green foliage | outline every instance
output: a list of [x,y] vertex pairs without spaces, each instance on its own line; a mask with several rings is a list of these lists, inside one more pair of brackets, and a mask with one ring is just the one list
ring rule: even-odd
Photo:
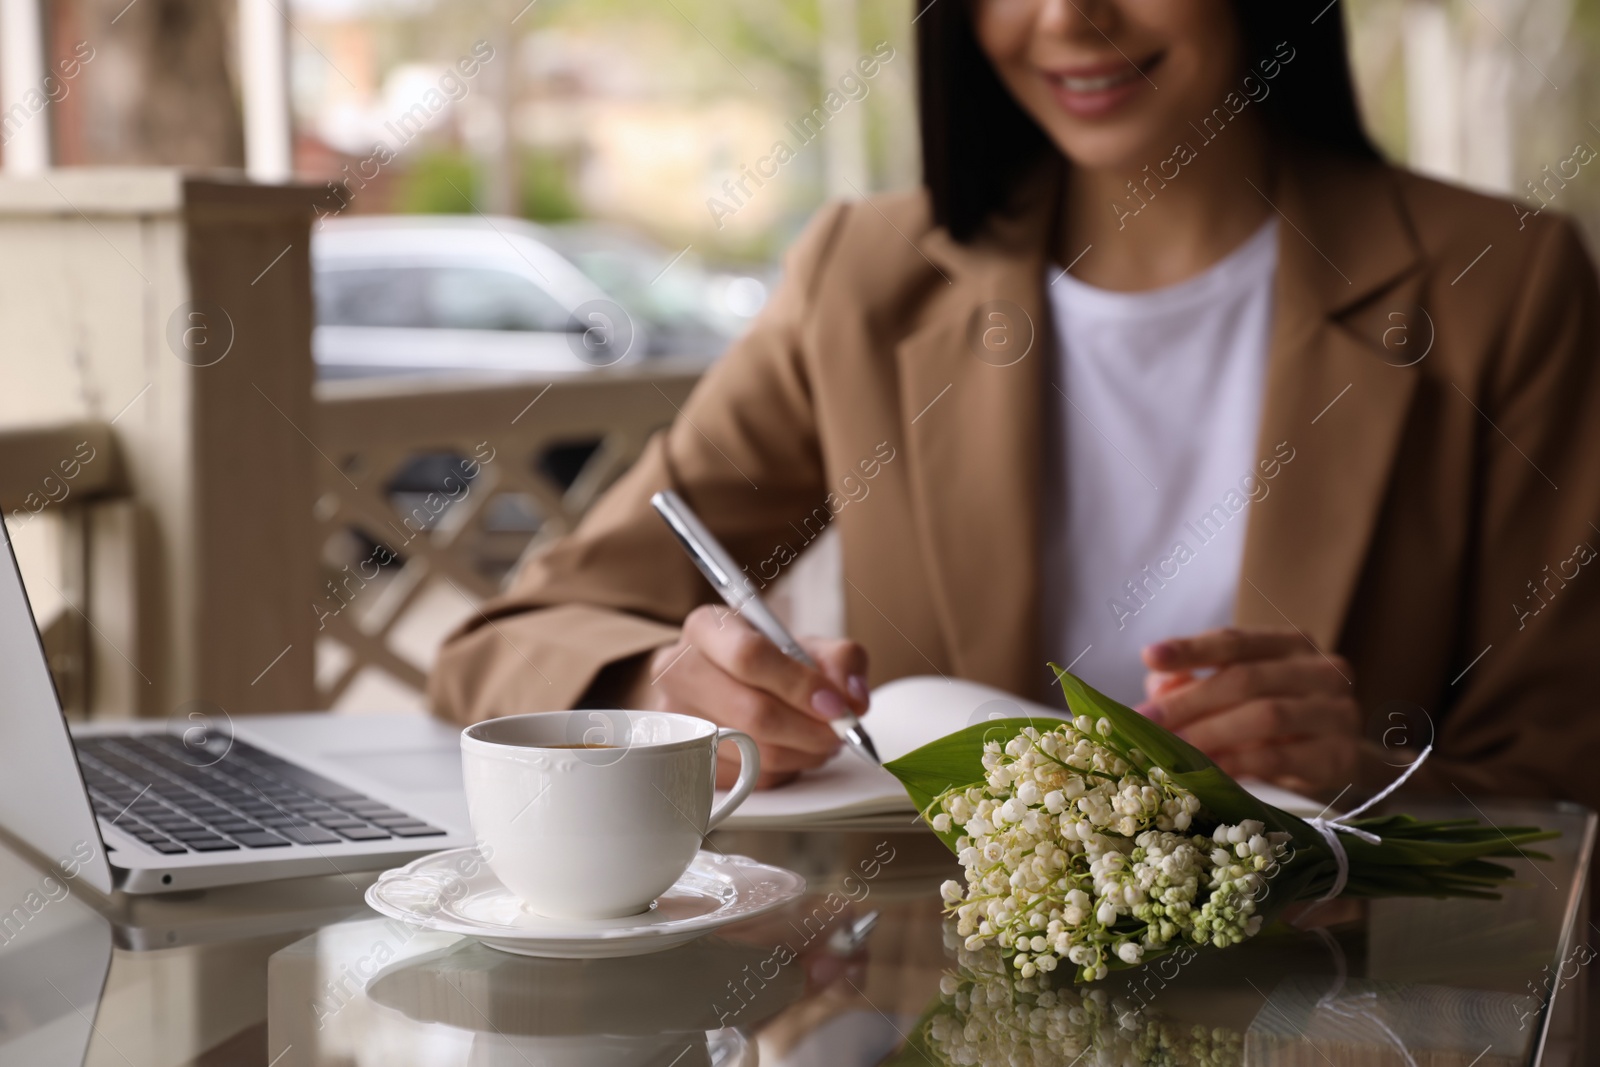
[[525,217],[544,222],[566,221],[581,217],[582,211],[571,188],[567,162],[558,156],[542,153],[531,153],[523,157],[521,167],[521,214]]
[[468,157],[456,151],[436,150],[421,154],[410,164],[397,181],[394,208],[397,212],[411,214],[473,214],[479,183],[476,166]]

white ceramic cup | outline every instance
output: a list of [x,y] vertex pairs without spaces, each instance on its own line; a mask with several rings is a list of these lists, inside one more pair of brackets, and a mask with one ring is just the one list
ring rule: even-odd
[[[692,716],[650,711],[579,710],[518,715],[484,721],[462,730],[461,745],[470,822],[494,874],[530,911],[553,918],[604,919],[642,913],[684,873],[708,833],[750,795],[760,771],[758,748],[749,736]],[[726,800],[713,811],[717,745],[731,739],[741,751],[741,775]]]

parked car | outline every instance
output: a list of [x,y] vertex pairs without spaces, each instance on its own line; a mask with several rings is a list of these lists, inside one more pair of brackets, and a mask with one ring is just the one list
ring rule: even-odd
[[552,225],[545,229],[547,242],[609,292],[610,296],[645,320],[650,336],[649,354],[715,358],[739,335],[766,300],[768,288],[765,280],[747,272],[714,272],[707,269],[691,249],[681,252],[667,249],[634,230],[605,222],[577,222]]
[[316,315],[313,349],[319,377],[509,373],[577,373],[643,359],[650,346],[648,324],[628,311],[544,240],[540,228],[519,219],[463,216],[377,216],[329,220],[313,234],[312,253]]

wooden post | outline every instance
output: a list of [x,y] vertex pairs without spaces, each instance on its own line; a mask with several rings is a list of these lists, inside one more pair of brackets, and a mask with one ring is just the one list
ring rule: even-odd
[[134,502],[89,524],[89,603],[77,605],[94,625],[100,605],[117,604],[92,643],[90,708],[94,713],[185,718],[197,700],[232,714],[313,708],[312,615],[308,593],[316,584],[311,511],[314,500],[311,389],[310,190],[294,186],[264,187],[162,169],[50,171],[38,176],[0,179],[0,293],[4,293],[8,338],[0,353],[0,427],[91,420],[109,424]]

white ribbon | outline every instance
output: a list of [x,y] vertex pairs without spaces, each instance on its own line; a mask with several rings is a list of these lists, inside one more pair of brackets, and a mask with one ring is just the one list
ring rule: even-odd
[[1376,834],[1348,825],[1346,821],[1358,817],[1387,798],[1406,783],[1433,751],[1431,742],[1394,782],[1357,808],[1331,819],[1320,816],[1309,820],[1309,824],[1320,833],[1328,844],[1337,865],[1336,877],[1329,891],[1318,899],[1321,903],[1338,897],[1346,887],[1349,871],[1349,861],[1344,848],[1338,837],[1338,833],[1348,833],[1373,845],[1381,844],[1381,838]]
[[1337,941],[1325,928],[1318,927],[1312,930],[1325,944],[1333,957],[1336,971],[1334,985],[1317,1001],[1316,1008],[1347,1019],[1364,1019],[1372,1023],[1399,1051],[1408,1067],[1417,1067],[1416,1062],[1401,1038],[1372,1008],[1378,1003],[1377,991],[1369,991],[1348,1000],[1341,1000],[1340,995],[1346,982],[1347,966],[1344,953]]

